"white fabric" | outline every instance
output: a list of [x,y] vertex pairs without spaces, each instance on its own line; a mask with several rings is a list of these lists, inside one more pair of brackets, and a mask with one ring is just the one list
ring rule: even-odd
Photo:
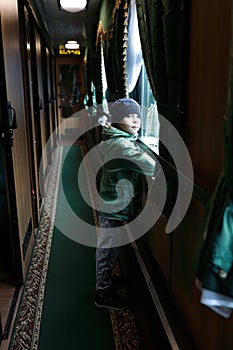
[[128,93],[132,92],[137,82],[138,78],[140,74],[142,63],[142,54],[140,38],[138,26],[137,14],[136,5],[136,0],[131,0],[130,5],[129,11],[128,26],[128,37],[127,60],[126,66],[127,72],[127,81]]
[[226,318],[229,318],[231,314],[233,307],[233,298],[227,296],[219,293],[202,288],[202,293],[200,302],[205,305],[207,306],[220,315]]

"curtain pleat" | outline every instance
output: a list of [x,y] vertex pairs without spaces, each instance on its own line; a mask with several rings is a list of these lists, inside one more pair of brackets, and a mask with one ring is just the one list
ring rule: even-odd
[[130,8],[128,16],[128,41],[125,46],[127,49],[127,61],[126,65],[127,75],[126,81],[127,80],[128,93],[131,93],[134,89],[138,81],[142,66],[142,54],[140,38],[138,27],[137,13],[136,6],[136,0],[130,0]]
[[[106,93],[107,100],[111,102],[118,98],[127,97],[126,74],[126,55],[127,35],[127,24],[128,4],[128,0],[104,0],[101,4],[99,20],[99,24],[96,41],[96,50],[101,44],[103,48],[103,54],[105,65],[106,76],[108,89]],[[100,76],[97,71],[97,76]],[[100,67],[93,67],[96,69]]]
[[159,104],[175,107],[183,105],[183,98],[182,93],[183,85],[182,67],[184,56],[184,21],[183,0],[137,0],[137,8],[139,27],[144,61],[152,90],[155,98]]
[[114,72],[116,84],[116,97],[119,98],[127,97],[128,91],[127,93],[126,70],[127,53],[128,35],[128,28],[127,30],[128,24],[128,1],[123,0],[121,1],[116,1],[116,5],[113,14],[113,62]]

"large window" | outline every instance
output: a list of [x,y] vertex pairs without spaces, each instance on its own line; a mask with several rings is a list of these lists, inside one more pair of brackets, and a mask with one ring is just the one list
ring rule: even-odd
[[158,154],[160,124],[158,116],[157,104],[152,92],[147,76],[145,67],[143,62],[142,66],[140,86],[140,99],[141,103],[142,117],[141,140],[149,147]]
[[[128,97],[132,97],[139,102],[141,106],[142,122],[142,127],[140,133],[140,139],[155,152],[158,153],[159,137],[159,133],[160,127],[156,100],[154,98],[147,75],[142,55],[141,45],[138,24],[136,5],[135,0],[131,0],[128,15],[128,28],[127,26],[128,36],[127,44],[126,79],[127,91]],[[107,93],[108,89],[106,75],[103,51],[103,46],[101,49],[102,89],[103,93],[102,109],[108,114],[108,104],[107,102],[108,98]],[[96,104],[94,84],[92,85],[93,99],[94,106]],[[104,125],[106,118],[107,117],[103,116],[98,120]]]
[[131,0],[128,15],[128,34],[127,57],[126,68],[127,66],[127,86],[129,95],[141,102],[142,117],[141,140],[145,143],[157,153],[158,151],[159,129],[159,123],[157,105],[152,93],[146,71],[142,55],[141,42],[139,33],[137,13],[136,4],[136,0]]

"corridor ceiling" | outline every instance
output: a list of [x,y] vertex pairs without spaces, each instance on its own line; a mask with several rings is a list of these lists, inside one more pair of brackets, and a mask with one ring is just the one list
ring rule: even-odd
[[97,17],[100,0],[88,0],[87,3],[86,10],[75,13],[68,12],[59,8],[59,0],[34,0],[37,6],[46,27],[48,31],[50,38],[55,50],[57,50],[60,44],[64,44],[68,40],[77,40],[80,45],[85,47],[85,27],[84,23],[87,22],[88,23],[87,30],[91,30],[98,19]]

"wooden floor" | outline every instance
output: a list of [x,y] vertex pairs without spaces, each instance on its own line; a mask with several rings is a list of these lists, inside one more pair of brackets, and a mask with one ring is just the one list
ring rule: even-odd
[[[4,332],[8,317],[15,291],[15,286],[14,286],[7,284],[0,284],[0,311],[2,326],[2,331],[4,335]],[[7,350],[9,345],[10,339],[11,334],[19,302],[21,293],[21,290],[18,296],[16,305],[14,311],[13,317],[10,326],[8,338],[5,340],[3,340],[0,346],[0,350]]]

